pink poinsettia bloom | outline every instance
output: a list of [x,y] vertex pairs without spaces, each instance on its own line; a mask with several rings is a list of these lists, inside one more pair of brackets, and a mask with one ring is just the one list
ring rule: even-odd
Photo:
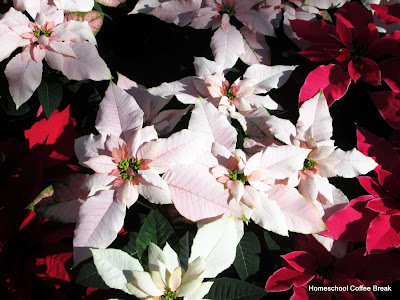
[[187,104],[194,104],[199,96],[206,99],[212,103],[224,113],[233,115],[235,111],[242,113],[253,109],[259,107],[275,110],[281,107],[267,95],[259,95],[267,93],[272,89],[281,87],[289,78],[291,74],[296,67],[279,65],[275,66],[269,66],[258,64],[254,64],[247,69],[242,78],[238,78],[233,84],[226,80],[223,71],[223,67],[217,63],[203,58],[195,58],[194,62],[197,76],[187,77],[180,80],[169,83],[164,83],[160,86],[149,89],[151,94],[165,98],[171,98],[175,95],[180,102]]
[[295,33],[300,37],[311,43],[311,46],[303,48],[303,50],[299,53],[315,62],[333,61],[335,64],[342,65],[348,64],[348,71],[354,82],[361,78],[366,82],[373,85],[379,85],[381,82],[381,73],[377,64],[371,59],[387,54],[391,53],[393,47],[397,45],[398,41],[391,37],[385,37],[380,40],[378,31],[373,23],[372,14],[356,2],[351,2],[344,5],[336,15],[336,26],[328,24],[322,20],[314,22],[295,20],[291,21],[291,25]]
[[[116,191],[116,200],[129,207],[138,199],[139,193],[151,202],[162,204],[171,203],[167,185],[161,178],[157,169],[152,168],[151,164],[158,152],[160,144],[157,134],[153,126],[142,128],[143,114],[133,98],[117,86],[112,84],[108,89],[99,110],[96,122],[96,127],[101,134],[97,136],[92,135],[81,137],[75,141],[75,150],[80,163],[94,170],[95,174],[91,175],[85,183],[83,187],[90,191],[90,197],[98,191],[111,189]],[[114,113],[119,122],[110,122],[109,117]]]
[[330,230],[322,234],[337,239],[353,241],[366,241],[367,249],[368,253],[373,253],[387,251],[400,246],[400,205],[397,200],[400,194],[400,174],[399,170],[400,162],[400,156],[389,142],[372,134],[364,129],[358,128],[358,145],[360,150],[364,153],[374,158],[377,162],[381,164],[375,171],[376,177],[358,177],[360,184],[372,195],[362,196],[352,200],[348,206],[334,214],[327,222],[327,228]]
[[[292,299],[332,299],[333,294],[337,299],[376,299],[373,293],[367,289],[352,290],[345,288],[351,286],[355,287],[376,285],[381,286],[397,280],[399,276],[397,261],[397,253],[368,256],[365,255],[365,248],[360,248],[346,254],[342,259],[338,260],[328,252],[311,236],[298,235],[294,247],[297,250],[282,256],[284,259],[284,267],[276,271],[268,280],[265,287],[266,290],[272,292],[279,292],[288,290],[294,285]],[[386,271],[387,276],[383,275]]]
[[29,99],[41,82],[43,65],[42,61],[44,58],[51,68],[61,71],[68,79],[75,80],[91,79],[96,80],[110,79],[110,71],[98,53],[96,47],[96,41],[87,22],[79,22],[73,21],[63,22],[63,11],[55,11],[47,16],[44,12],[38,13],[33,23],[24,14],[11,8],[0,21],[0,28],[5,33],[0,36],[0,41],[4,46],[0,52],[0,60],[6,59],[17,47],[23,47],[22,53],[18,54],[10,60],[5,69],[5,74],[8,80],[10,92],[17,108]]
[[[286,184],[293,186],[298,186],[298,191],[307,199],[314,204],[323,220],[327,220],[333,213],[343,208],[344,205],[348,203],[348,199],[342,192],[329,182],[328,178],[338,176],[350,178],[366,173],[374,169],[377,165],[371,158],[364,155],[356,149],[349,151],[344,151],[334,146],[334,142],[331,138],[333,132],[332,123],[327,102],[322,93],[319,93],[313,98],[305,102],[300,108],[300,116],[295,127],[290,121],[277,118],[276,116],[270,116],[267,120],[267,125],[274,136],[279,140],[287,144],[311,150],[304,162],[303,167],[298,169],[298,172],[283,181]],[[323,244],[329,251],[333,251],[335,255],[340,256],[346,244],[333,242],[332,240],[327,240],[320,236],[316,236],[317,240]]]

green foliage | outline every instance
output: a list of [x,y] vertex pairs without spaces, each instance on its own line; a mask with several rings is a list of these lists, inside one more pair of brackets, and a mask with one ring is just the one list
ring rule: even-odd
[[186,232],[186,233],[179,241],[179,252],[180,266],[186,271],[188,267],[188,260],[190,256],[190,252],[191,246],[193,242],[194,237],[192,233],[188,232]]
[[274,241],[268,232],[269,231],[264,231],[264,238],[269,250],[271,251],[275,251],[280,250],[280,246]]
[[256,235],[252,232],[246,232],[237,247],[236,252],[236,257],[233,263],[234,266],[241,279],[241,280],[245,280],[251,275],[255,274],[259,269],[260,259],[258,255],[261,251],[261,247],[258,239]]
[[63,89],[61,83],[56,81],[47,81],[43,80],[37,89],[39,101],[42,106],[45,113],[47,119],[49,119],[51,115],[59,106],[61,102],[63,94]]
[[129,234],[129,238],[128,242],[121,250],[127,253],[132,256],[137,256],[137,250],[136,241],[138,237],[138,233],[136,232],[132,232],[130,233]]
[[140,230],[136,241],[136,245],[137,255],[140,260],[144,252],[147,248],[151,242],[155,244],[160,247],[163,247],[168,238],[175,233],[173,229],[166,219],[158,212],[153,210],[149,214],[146,218]]
[[236,279],[226,278],[217,278],[212,280],[214,282],[209,292],[205,298],[216,300],[258,300],[262,298],[266,293],[264,289],[249,283],[244,282]]
[[105,283],[99,274],[93,261],[93,259],[90,259],[84,263],[78,274],[75,282],[79,284],[87,287],[103,289],[107,289],[109,288]]

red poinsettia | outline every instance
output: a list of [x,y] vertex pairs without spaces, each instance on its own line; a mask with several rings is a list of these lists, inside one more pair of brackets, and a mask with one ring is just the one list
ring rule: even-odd
[[373,158],[376,162],[380,164],[375,170],[376,177],[358,177],[360,183],[371,195],[358,197],[350,202],[347,207],[331,216],[325,224],[329,231],[322,233],[325,235],[333,238],[354,241],[366,241],[367,249],[367,253],[373,253],[391,250],[400,246],[400,156],[389,142],[384,139],[377,137],[364,129],[358,128],[357,135],[358,143],[358,147],[361,152]]
[[[371,291],[366,288],[372,285],[378,285],[387,284],[399,278],[400,273],[395,269],[399,267],[399,262],[394,262],[394,267],[392,259],[398,259],[399,254],[388,254],[368,256],[365,255],[365,248],[360,248],[347,254],[339,260],[333,256],[310,235],[299,235],[296,240],[295,249],[297,250],[282,256],[285,260],[284,267],[278,270],[268,279],[265,289],[271,292],[276,292],[288,290],[294,285],[292,300],[311,299],[331,299],[333,294],[339,299],[376,299]],[[382,277],[380,282],[378,274],[382,272],[386,268],[388,275]],[[360,288],[358,290],[350,289],[351,286]]]
[[[373,22],[373,17],[371,12],[356,2],[347,2],[339,11],[336,15],[336,26],[327,23],[323,20],[313,21],[295,20],[291,21],[291,26],[294,32],[301,38],[309,42],[311,45],[302,49],[300,54],[313,61],[318,62],[331,62],[344,68],[347,64],[347,69],[350,76],[355,82],[361,77],[365,82],[375,86],[381,84],[381,72],[378,65],[373,59],[386,54],[397,54],[397,47],[399,44],[399,39],[398,34],[387,35],[381,38]],[[345,75],[335,76],[330,76],[327,74],[332,73],[332,67],[328,68],[325,65],[326,70],[319,69],[319,73],[326,71],[324,78],[332,78],[332,81],[328,80],[329,85],[319,80],[313,81],[308,77],[305,85],[302,89],[303,94],[310,93],[310,89],[317,90],[324,89],[328,86],[331,91],[324,90],[326,97],[336,100],[342,97],[347,90],[349,80]],[[339,90],[331,88],[338,85],[338,80],[342,81]],[[304,101],[304,96],[300,95],[300,102]]]

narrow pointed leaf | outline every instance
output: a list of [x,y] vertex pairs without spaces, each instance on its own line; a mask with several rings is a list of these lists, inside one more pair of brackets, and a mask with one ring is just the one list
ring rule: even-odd
[[259,265],[260,259],[258,255],[261,251],[261,247],[258,239],[256,235],[252,232],[247,232],[243,237],[239,243],[236,250],[236,257],[234,263],[235,268],[238,273],[240,277],[243,281],[251,275],[255,274],[259,269]]
[[58,82],[51,82],[53,81],[47,82],[43,80],[42,81],[37,90],[38,95],[40,104],[41,104],[46,115],[47,119],[49,119],[52,113],[57,109],[60,104],[62,99],[63,93],[62,85]]
[[254,285],[239,280],[228,278],[218,278],[213,280],[214,282],[209,293],[205,298],[216,300],[258,300],[262,298],[267,293],[264,289]]
[[166,219],[158,212],[153,210],[149,214],[146,218],[139,232],[139,234],[136,240],[136,245],[137,255],[140,259],[144,252],[151,242],[155,244],[160,247],[163,247],[168,238],[175,233],[173,229]]

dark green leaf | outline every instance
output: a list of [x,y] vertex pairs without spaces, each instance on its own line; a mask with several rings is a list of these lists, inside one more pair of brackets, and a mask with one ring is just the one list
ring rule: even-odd
[[75,282],[81,285],[88,287],[94,288],[105,289],[109,288],[98,273],[95,265],[93,261],[93,259],[90,260],[84,263],[78,274]]
[[158,212],[153,210],[149,214],[146,218],[139,232],[136,242],[137,252],[138,258],[142,257],[143,253],[151,242],[155,244],[160,247],[163,247],[168,238],[175,233],[173,229],[166,219]]
[[264,238],[267,244],[269,250],[273,251],[280,250],[280,246],[274,241],[268,232],[269,231],[264,231]]
[[246,233],[241,240],[237,247],[235,260],[233,264],[239,275],[242,280],[245,280],[249,276],[255,274],[259,269],[259,265],[260,259],[258,255],[261,251],[261,247],[259,241],[257,237],[254,233],[250,232],[246,232]]
[[192,233],[188,232],[186,232],[186,233],[179,241],[179,252],[180,266],[184,268],[185,272],[187,270],[188,266],[188,260],[190,256],[190,251],[193,240],[194,237]]
[[51,115],[59,106],[61,102],[63,93],[62,85],[58,82],[47,82],[43,79],[37,90],[39,101],[42,106],[46,116],[48,120]]
[[266,291],[262,288],[236,279],[226,278],[217,278],[212,280],[214,282],[208,294],[204,298],[215,300],[258,300],[266,294]]
[[124,246],[121,250],[128,253],[128,254],[132,256],[136,256],[137,254],[136,242],[138,235],[137,231],[132,233],[129,233],[129,239],[128,244]]

